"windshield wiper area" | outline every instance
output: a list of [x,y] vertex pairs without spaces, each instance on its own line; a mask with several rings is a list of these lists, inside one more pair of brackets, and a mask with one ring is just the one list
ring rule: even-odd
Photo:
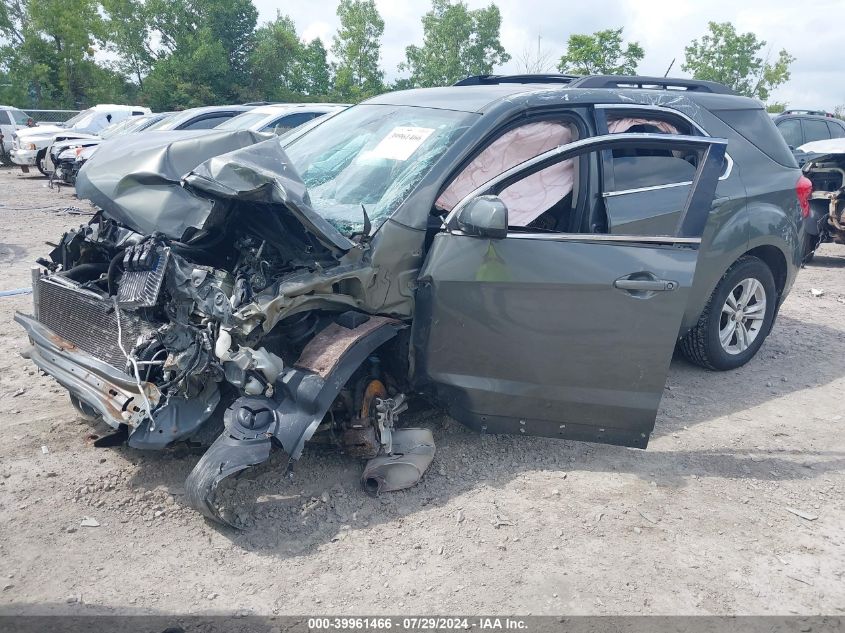
[[361,231],[357,231],[352,233],[351,238],[353,239],[360,236],[361,241],[365,241],[369,238],[371,230],[371,221],[368,214],[364,204],[361,202],[361,208],[363,216],[363,227]]

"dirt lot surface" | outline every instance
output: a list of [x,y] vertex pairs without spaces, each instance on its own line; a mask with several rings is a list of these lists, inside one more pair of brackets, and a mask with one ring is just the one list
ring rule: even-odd
[[[0,490],[0,612],[145,612],[293,614],[337,613],[378,614],[472,613],[523,614],[841,614],[845,609],[845,421],[845,246],[827,246],[801,274],[770,337],[754,361],[736,372],[710,373],[674,359],[652,441],[647,451],[542,439],[478,435],[438,414],[417,414],[416,422],[433,427],[437,444],[436,460],[420,486],[373,500],[359,489],[360,462],[333,454],[307,450],[290,481],[284,477],[281,457],[247,474],[226,490],[228,501],[240,509],[249,526],[241,532],[215,527],[181,505],[184,479],[199,457],[182,450],[160,453],[93,448],[91,436],[107,434],[107,427],[79,419],[62,389],[19,356],[28,342],[12,318],[14,310],[30,311],[29,295],[0,298]],[[89,207],[73,198],[73,189],[50,190],[44,179],[5,169],[0,170],[1,291],[30,285],[30,263],[49,249],[43,244],[86,218],[48,207]],[[100,525],[83,527],[86,516]]]

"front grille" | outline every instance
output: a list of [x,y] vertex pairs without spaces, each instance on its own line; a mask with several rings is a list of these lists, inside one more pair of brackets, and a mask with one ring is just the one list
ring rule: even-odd
[[[74,344],[80,349],[122,371],[126,368],[126,359],[118,345],[118,329],[114,305],[107,301],[52,281],[48,278],[41,278],[38,282],[36,295],[38,320],[60,337]],[[120,314],[123,346],[128,352],[135,347],[139,338],[147,335],[154,330],[149,324],[122,310]]]

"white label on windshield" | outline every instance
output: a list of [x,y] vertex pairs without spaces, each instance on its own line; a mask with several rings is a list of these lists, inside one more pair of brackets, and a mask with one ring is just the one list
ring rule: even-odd
[[379,158],[403,161],[407,160],[435,130],[431,128],[413,127],[395,127],[374,149],[366,153],[367,158]]

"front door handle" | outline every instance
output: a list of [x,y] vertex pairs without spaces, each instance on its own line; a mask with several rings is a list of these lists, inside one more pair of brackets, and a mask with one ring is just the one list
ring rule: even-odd
[[674,291],[678,286],[678,281],[659,279],[649,273],[645,274],[641,273],[635,273],[621,278],[614,281],[614,287],[625,291],[644,292]]

